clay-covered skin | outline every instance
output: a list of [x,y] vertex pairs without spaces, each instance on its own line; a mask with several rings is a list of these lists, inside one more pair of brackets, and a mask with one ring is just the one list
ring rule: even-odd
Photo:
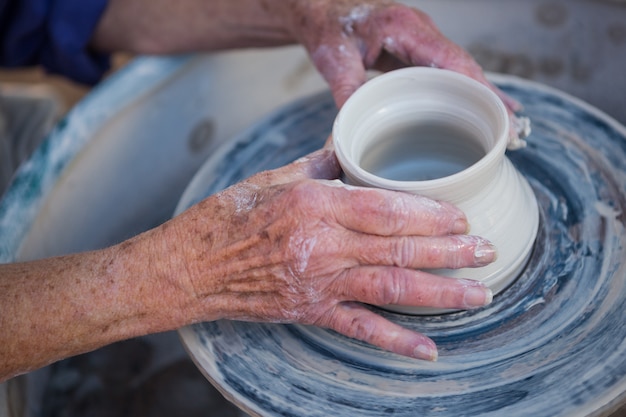
[[373,69],[381,71],[387,71],[408,66],[426,66],[447,69],[464,74],[486,85],[502,99],[511,117],[510,147],[516,148],[524,145],[522,139],[529,134],[529,127],[526,120],[518,120],[514,113],[521,110],[521,105],[496,87],[486,79],[481,68],[469,53],[443,35],[429,16],[421,11],[390,0],[334,0],[306,1],[293,1],[293,31],[298,41],[306,47],[316,67],[329,84],[339,108],[367,78],[366,70]]
[[487,240],[462,234],[468,227],[463,213],[451,205],[404,193],[346,186],[333,179],[339,174],[336,160],[331,150],[325,149],[278,170],[262,173],[229,188],[192,207],[160,230],[158,239],[168,242],[162,259],[169,260],[163,270],[180,278],[186,285],[191,322],[225,318],[237,320],[299,323],[323,326],[401,354],[426,359],[435,359],[437,355],[434,343],[424,336],[404,329],[386,320],[355,302],[383,305],[393,303],[420,306],[463,308],[482,306],[491,301],[491,292],[478,282],[445,278],[418,271],[422,268],[480,266],[495,260],[495,250]]
[[419,10],[390,0],[188,0],[183,2],[172,0],[110,0],[103,18],[94,35],[92,48],[107,51],[126,50],[135,53],[156,54],[207,51],[230,48],[272,46],[299,43],[306,48],[315,66],[328,83],[338,106],[341,107],[351,94],[367,79],[366,70],[373,69],[387,71],[407,66],[428,66],[453,70],[473,78],[487,86],[500,96],[507,107],[511,119],[510,148],[524,146],[523,138],[529,134],[528,120],[516,118],[514,113],[521,109],[521,105],[487,81],[481,68],[469,54],[442,34],[428,15]]
[[496,255],[494,246],[481,238],[464,235],[469,226],[463,214],[453,206],[405,193],[345,186],[336,180],[340,170],[332,149],[326,148],[279,169],[258,174],[202,201],[165,224],[115,246],[98,251],[24,263],[0,265],[0,341],[0,379],[41,367],[51,362],[130,337],[178,328],[195,322],[222,319],[312,324],[329,328],[400,354],[434,361],[438,353],[431,339],[392,323],[364,307],[361,303],[383,305],[392,303],[449,308],[468,308],[482,306],[492,301],[491,291],[478,282],[440,277],[423,272],[419,268],[480,266],[493,261]]

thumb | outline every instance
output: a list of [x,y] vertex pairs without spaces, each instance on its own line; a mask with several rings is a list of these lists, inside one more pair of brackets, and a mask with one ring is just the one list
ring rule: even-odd
[[323,148],[307,155],[291,163],[280,168],[269,171],[262,172],[252,177],[246,182],[260,186],[270,186],[283,184],[308,179],[335,179],[339,178],[341,169],[335,155],[333,145],[328,143]]
[[292,175],[297,179],[303,179],[307,178],[314,179],[335,179],[339,177],[341,170],[339,163],[335,155],[333,143],[328,141],[323,148],[297,160],[289,166],[293,170]]

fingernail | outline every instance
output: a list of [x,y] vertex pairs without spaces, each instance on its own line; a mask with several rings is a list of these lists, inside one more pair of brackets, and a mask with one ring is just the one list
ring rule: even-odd
[[469,232],[469,223],[464,219],[457,219],[453,225],[452,232],[452,233],[457,234],[465,234]]
[[433,361],[437,361],[438,357],[438,353],[437,349],[432,347],[428,345],[418,345],[414,350],[414,357],[418,359]]
[[464,295],[464,299],[463,299],[465,306],[469,308],[478,307],[482,307],[491,303],[493,299],[493,294],[490,288],[484,287],[468,287]]
[[494,245],[490,243],[481,243],[475,247],[474,257],[475,265],[478,266],[483,266],[488,264],[496,260],[497,256],[497,251]]

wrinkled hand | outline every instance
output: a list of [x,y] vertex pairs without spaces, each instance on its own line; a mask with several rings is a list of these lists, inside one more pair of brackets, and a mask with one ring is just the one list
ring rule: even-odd
[[326,148],[283,168],[258,174],[195,205],[166,225],[169,240],[170,266],[184,278],[185,286],[196,301],[192,321],[221,319],[309,324],[326,327],[399,354],[426,359],[437,359],[436,345],[427,337],[396,325],[364,307],[360,303],[379,305],[394,304],[448,308],[468,308],[485,305],[491,301],[491,292],[478,282],[440,277],[417,270],[426,268],[481,266],[494,260],[495,252],[490,243],[478,237],[463,235],[468,227],[464,214],[451,205],[404,193],[347,186],[338,181],[339,167],[332,150]]
[[296,1],[294,24],[295,35],[308,51],[316,67],[330,85],[337,105],[341,106],[356,89],[366,81],[366,70],[371,69],[386,71],[408,66],[427,66],[448,69],[464,74],[486,85],[502,99],[509,112],[511,126],[509,143],[511,148],[524,146],[523,138],[529,134],[528,120],[515,117],[515,112],[521,110],[521,105],[497,88],[486,79],[481,68],[465,50],[448,39],[440,32],[428,15],[416,9],[388,0],[321,0],[317,1]]

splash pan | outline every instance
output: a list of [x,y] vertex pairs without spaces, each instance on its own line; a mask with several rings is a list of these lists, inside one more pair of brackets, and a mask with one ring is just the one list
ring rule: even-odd
[[[180,330],[185,345],[202,372],[233,402],[253,416],[399,416],[434,415],[581,416],[606,414],[617,408],[626,395],[626,262],[626,233],[624,229],[626,202],[626,129],[596,109],[558,91],[533,83],[503,76],[491,76],[502,89],[526,105],[525,113],[533,121],[533,132],[525,149],[509,153],[509,158],[530,183],[539,201],[540,221],[536,243],[526,268],[516,282],[497,296],[491,306],[478,311],[415,317],[380,310],[380,314],[402,325],[425,333],[436,341],[440,349],[439,363],[428,363],[397,356],[324,329],[294,325],[279,325],[224,321],[197,324]],[[278,167],[322,146],[329,133],[337,111],[328,93],[298,101],[274,114],[223,147],[219,153],[209,159],[190,184],[179,204],[179,211],[197,201],[259,171]]]

